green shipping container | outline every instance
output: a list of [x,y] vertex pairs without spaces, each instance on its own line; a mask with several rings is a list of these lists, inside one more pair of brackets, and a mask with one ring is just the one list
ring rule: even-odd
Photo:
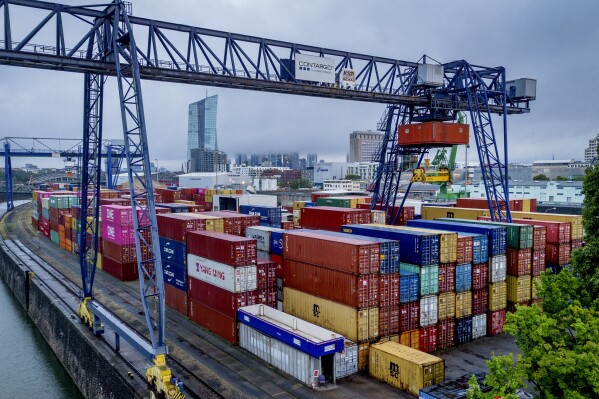
[[54,243],[58,245],[60,245],[60,237],[58,232],[53,230],[50,230],[50,240]]
[[439,265],[428,265],[422,266],[406,263],[400,263],[400,271],[415,273],[419,273],[420,283],[420,296],[433,295],[437,294],[439,289]]
[[480,220],[454,219],[455,221],[459,221],[467,223],[473,223],[506,227],[507,233],[507,247],[518,250],[521,249],[528,249],[533,247],[534,225],[523,225],[511,223],[495,222]]
[[316,205],[319,206],[342,207],[340,208],[351,208],[351,199],[334,198],[324,197],[320,197],[322,198],[317,198]]
[[79,197],[75,196],[65,195],[54,195],[49,197],[49,208],[67,209],[73,206],[79,205]]

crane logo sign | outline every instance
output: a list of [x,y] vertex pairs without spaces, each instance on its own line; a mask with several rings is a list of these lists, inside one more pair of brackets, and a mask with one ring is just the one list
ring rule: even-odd
[[335,82],[335,60],[329,58],[313,56],[302,54],[295,54],[295,78],[299,80],[316,82],[334,84]]

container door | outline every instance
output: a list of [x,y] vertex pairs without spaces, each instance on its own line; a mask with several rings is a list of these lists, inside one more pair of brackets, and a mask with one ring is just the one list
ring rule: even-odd
[[321,357],[321,372],[325,377],[327,382],[335,382],[335,372],[334,368],[335,360],[334,362],[335,353],[331,354],[325,355]]

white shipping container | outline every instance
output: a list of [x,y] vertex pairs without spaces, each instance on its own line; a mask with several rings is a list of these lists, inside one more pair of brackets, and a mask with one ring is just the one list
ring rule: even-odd
[[257,253],[257,259],[260,260],[264,260],[269,261],[270,259],[270,255],[268,252],[260,250],[258,250]]
[[443,86],[444,73],[444,69],[443,65],[429,64],[419,64],[417,72],[417,85],[436,86]]
[[231,292],[242,292],[255,290],[257,287],[257,270],[255,265],[234,267],[201,257],[192,254],[188,254],[187,262],[189,276],[208,283]]
[[506,82],[506,91],[508,96],[513,99],[527,99],[532,100],[536,99],[536,85],[537,81],[534,79],[523,78],[519,79],[513,80]]
[[438,319],[438,297],[435,295],[431,295],[429,296],[425,296],[420,299],[420,325],[423,327],[429,326],[437,323]]
[[500,255],[489,258],[489,282],[494,283],[498,282],[505,281],[507,276],[506,261],[506,255]]
[[247,350],[273,366],[292,376],[307,386],[310,386],[318,380],[314,376],[314,371],[320,372],[321,368],[321,364],[320,359],[315,358],[284,343],[268,336],[254,329],[243,323],[239,323],[239,346]]
[[249,238],[255,239],[257,243],[257,249],[261,251],[270,252],[270,231],[254,227],[246,227],[246,237]]
[[344,351],[335,354],[335,379],[338,379],[353,375],[358,373],[358,345],[354,342],[349,340],[345,340],[345,344]]
[[239,201],[238,205],[249,205],[258,206],[273,207],[277,207],[277,196],[273,195],[249,194],[244,194],[239,197]]
[[42,201],[42,208],[45,209],[49,209],[49,198],[43,198]]
[[472,339],[476,339],[482,337],[486,335],[486,331],[487,315],[485,314],[480,314],[482,315],[473,316],[472,321]]
[[277,310],[281,311],[282,313],[283,311],[283,301],[279,300],[277,300]]
[[386,224],[386,211],[380,210],[371,210],[371,223],[380,224]]

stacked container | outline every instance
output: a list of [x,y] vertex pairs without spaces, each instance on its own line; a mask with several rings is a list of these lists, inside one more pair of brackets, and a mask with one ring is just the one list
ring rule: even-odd
[[[135,232],[133,225],[132,211],[131,207],[116,205],[105,205],[101,207],[101,219],[103,266],[103,270],[122,281],[127,281],[136,280],[138,276],[137,258],[135,244]],[[142,253],[142,257],[148,256],[148,253]],[[146,239],[150,240],[149,235]]]
[[305,207],[301,209],[301,223],[302,227],[309,229],[326,230],[339,232],[342,225],[349,224],[365,224],[370,223],[370,213],[369,209],[357,209],[345,208],[327,207],[323,206],[321,207]]
[[255,206],[253,205],[240,205],[239,212],[243,214],[259,216],[260,220],[260,226],[266,226],[271,227],[280,228],[282,219],[281,217],[282,213],[280,207]]
[[260,216],[254,215],[246,215],[235,212],[227,211],[219,211],[215,212],[206,212],[203,214],[223,219],[223,233],[225,233],[245,237],[247,227],[260,225]]

